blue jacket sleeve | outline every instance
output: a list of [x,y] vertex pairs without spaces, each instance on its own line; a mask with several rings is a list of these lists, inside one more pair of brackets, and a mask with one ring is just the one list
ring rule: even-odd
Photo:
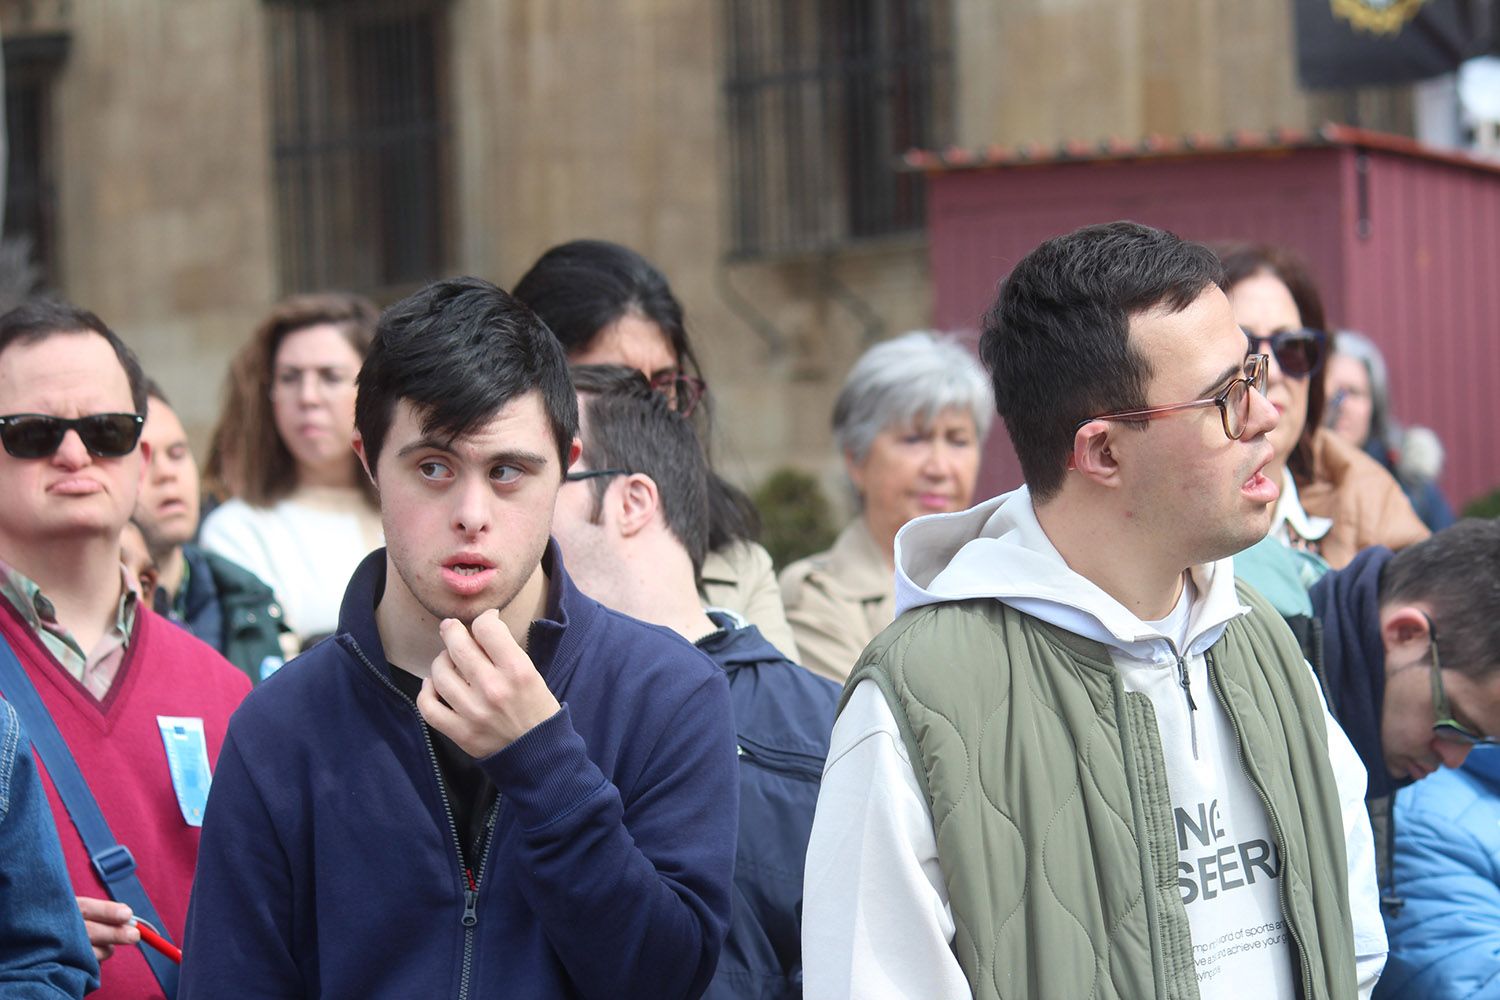
[[[1387,921],[1391,953],[1376,998],[1443,998],[1459,1000],[1500,995],[1500,843],[1494,836],[1486,843],[1474,834],[1482,825],[1444,812],[1400,808],[1398,803],[1396,830],[1395,888],[1407,902],[1399,915]],[[1494,828],[1493,815],[1482,826],[1486,833]]]
[[11,705],[0,699],[0,995],[15,1000],[56,1000],[80,997],[100,984],[99,973],[68,878],[55,826],[28,741]]
[[575,983],[586,998],[648,997],[668,999],[698,997],[711,978],[727,928],[737,826],[738,794],[735,747],[727,681],[716,671],[680,704],[657,737],[645,769],[626,800],[589,757],[566,707],[482,764],[515,811],[521,834],[521,889]]
[[304,995],[304,986],[283,929],[293,926],[289,902],[294,898],[288,862],[271,817],[246,767],[232,725],[220,752],[205,813],[195,878],[184,937],[184,958],[177,999],[233,997],[280,998]]

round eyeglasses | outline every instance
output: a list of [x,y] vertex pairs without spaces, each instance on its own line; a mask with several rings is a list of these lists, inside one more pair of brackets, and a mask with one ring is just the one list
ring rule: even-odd
[[1268,368],[1268,357],[1262,353],[1247,356],[1242,375],[1229,383],[1218,393],[1211,397],[1178,403],[1133,410],[1116,411],[1087,418],[1075,425],[1074,432],[1093,420],[1145,421],[1169,415],[1186,409],[1215,406],[1219,409],[1224,432],[1230,440],[1239,440],[1248,424],[1252,389],[1264,394]]

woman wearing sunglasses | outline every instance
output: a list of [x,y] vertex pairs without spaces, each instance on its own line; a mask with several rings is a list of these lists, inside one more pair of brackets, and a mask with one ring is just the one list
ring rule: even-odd
[[[691,417],[707,452],[712,444],[712,413],[700,369],[687,335],[682,307],[662,273],[636,251],[607,241],[578,240],[552,247],[537,260],[515,286],[512,293],[535,312],[561,342],[571,364],[619,365],[636,369],[684,415]],[[755,540],[760,519],[749,497],[714,472],[710,482],[710,551],[702,569],[701,592],[707,605],[736,612],[758,627],[766,638],[790,659],[798,660],[796,643],[785,615],[770,556]]]
[[1378,463],[1322,426],[1325,392],[1321,371],[1331,347],[1320,296],[1305,264],[1288,250],[1269,246],[1238,246],[1219,250],[1226,272],[1224,288],[1237,321],[1245,333],[1247,354],[1267,354],[1269,361],[1266,396],[1279,412],[1279,424],[1269,435],[1276,457],[1264,473],[1282,486],[1269,537],[1317,558],[1303,560],[1299,568],[1303,588],[1320,576],[1318,559],[1335,568],[1344,566],[1364,547],[1379,544],[1397,550],[1429,535],[1397,483]]

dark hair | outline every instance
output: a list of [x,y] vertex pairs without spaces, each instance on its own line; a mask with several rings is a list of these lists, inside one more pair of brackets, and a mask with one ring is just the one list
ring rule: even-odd
[[1465,518],[1424,540],[1394,553],[1381,572],[1380,605],[1426,603],[1439,637],[1443,666],[1474,676],[1485,676],[1500,669],[1500,519]]
[[140,362],[132,350],[93,312],[54,299],[38,298],[28,301],[0,315],[0,354],[16,343],[27,345],[39,343],[56,335],[91,332],[99,335],[110,345],[126,375],[130,389],[134,411],[139,414],[145,414],[147,401],[146,380]]
[[1035,501],[1046,501],[1061,488],[1077,424],[1101,413],[1144,407],[1153,367],[1129,339],[1130,317],[1164,305],[1174,313],[1188,307],[1220,279],[1219,262],[1207,248],[1167,232],[1128,221],[1086,227],[1045,242],[1025,256],[1001,285],[995,302],[984,318],[979,355],[990,373],[996,401]]
[[[225,382],[224,403],[212,437],[205,475],[209,482],[243,496],[246,501],[257,506],[269,506],[294,491],[297,483],[296,462],[277,430],[270,406],[276,355],[283,341],[292,333],[323,324],[335,326],[362,360],[368,353],[378,313],[373,304],[361,296],[337,291],[295,295],[279,302],[255,330],[250,341],[233,360]],[[375,504],[374,493],[351,451],[356,477],[368,503]]]
[[155,399],[170,407],[172,406],[171,402],[158,382],[152,378],[146,375],[144,388],[147,399]]
[[510,294],[480,278],[462,277],[434,282],[389,307],[380,318],[372,347],[358,376],[355,420],[372,473],[376,466],[398,401],[404,399],[421,414],[423,432],[456,438],[474,431],[512,400],[538,390],[557,445],[562,476],[577,429],[577,403],[562,349],[533,312]]
[[[1280,280],[1287,288],[1298,310],[1302,327],[1324,331],[1327,337],[1325,361],[1334,351],[1334,332],[1328,327],[1322,301],[1308,265],[1298,254],[1286,248],[1263,244],[1229,244],[1214,245],[1225,268],[1221,286],[1226,293],[1242,281],[1260,274],[1267,274]],[[1296,481],[1305,486],[1313,479],[1313,439],[1321,425],[1326,394],[1323,374],[1310,375],[1305,422],[1302,433],[1286,463]]]
[[[685,549],[698,576],[708,549],[708,467],[699,441],[688,420],[674,411],[664,395],[655,392],[637,370],[611,365],[584,365],[571,368],[576,391],[586,396],[583,405],[588,431],[582,457],[590,469],[618,468],[650,477],[657,487],[666,524]],[[601,476],[592,480],[595,503],[591,518],[597,520],[609,482]]]
[[[552,247],[539,258],[514,286],[514,294],[535,311],[571,356],[586,350],[599,334],[625,316],[634,315],[658,325],[666,336],[681,372],[702,377],[702,372],[688,339],[682,307],[662,272],[636,251],[615,243],[599,240],[575,240]],[[712,398],[708,393],[693,414],[709,466],[710,551],[718,550],[740,540],[752,540],[759,534],[759,516],[750,497],[715,473],[712,467]]]

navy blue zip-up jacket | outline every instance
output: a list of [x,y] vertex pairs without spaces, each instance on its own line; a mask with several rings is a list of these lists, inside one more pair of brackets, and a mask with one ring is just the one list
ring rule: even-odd
[[706,997],[710,1000],[774,1000],[802,997],[801,918],[805,856],[841,687],[792,663],[753,627],[727,613],[712,609],[709,616],[722,629],[698,641],[697,645],[722,667],[728,677],[739,756],[740,819],[729,934]]
[[230,721],[207,808],[186,936],[180,1000],[263,997],[380,998],[492,997],[687,998],[700,996],[712,974],[728,921],[737,813],[736,758],[726,677],[711,661],[675,635],[605,609],[575,589],[550,543],[548,617],[531,626],[527,651],[563,708],[510,746],[479,762],[499,792],[488,841],[466,873],[430,735],[412,703],[392,683],[372,614],[384,586],[385,550],[374,552],[355,572],[343,601],[339,631],[258,686]]

